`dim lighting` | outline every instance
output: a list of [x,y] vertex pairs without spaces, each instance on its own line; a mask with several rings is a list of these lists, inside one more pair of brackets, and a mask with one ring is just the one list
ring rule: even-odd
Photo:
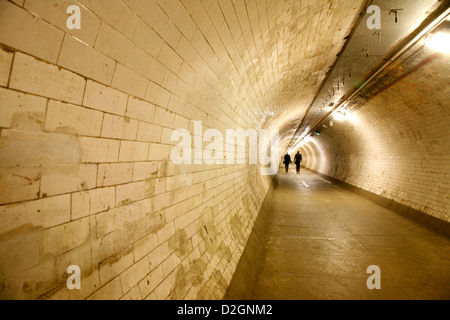
[[440,32],[438,33],[437,33],[433,36],[427,41],[427,46],[432,49],[436,51],[447,53],[450,53],[450,34]]

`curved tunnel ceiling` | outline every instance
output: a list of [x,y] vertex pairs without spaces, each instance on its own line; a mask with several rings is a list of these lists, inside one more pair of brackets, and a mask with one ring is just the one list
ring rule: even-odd
[[[265,50],[268,44],[272,49],[252,61],[260,64],[252,66],[257,70],[254,80],[263,99],[262,104],[265,108],[260,125],[280,129],[281,151],[291,148],[306,134],[337,104],[340,99],[360,85],[365,77],[384,59],[389,52],[421,24],[441,3],[434,0],[411,0],[345,1],[331,1],[315,1],[271,2],[274,10],[278,13],[278,17],[268,23],[273,25],[268,32],[273,42],[263,41]],[[366,11],[370,5],[377,5],[381,10],[381,29],[368,29],[366,22],[372,15]],[[397,22],[393,9],[403,9],[397,11]],[[262,49],[255,49],[255,53],[262,52]],[[266,56],[269,51],[272,56]]]
[[[121,0],[77,0],[83,13],[83,30],[67,30],[67,0],[0,0],[0,213],[0,299],[127,299],[216,299],[224,297],[250,241],[268,219],[276,178],[264,174],[257,165],[221,163],[188,163],[176,164],[171,154],[177,142],[170,138],[175,129],[192,129],[199,121],[209,128],[280,128],[283,148],[324,116],[321,94],[337,86],[333,71],[339,76],[355,41],[354,55],[363,60],[353,71],[352,81],[363,79],[378,62],[429,14],[434,16],[433,5],[449,7],[450,0],[379,0]],[[306,168],[445,221],[450,221],[449,172],[450,129],[448,56],[441,55],[354,112],[355,120],[342,121],[304,146]],[[66,267],[79,261],[88,281],[82,292],[66,292]],[[363,33],[367,6],[380,3],[383,33],[379,43],[373,31]],[[194,128],[194,146],[186,151],[209,151]],[[369,58],[360,46],[368,37],[381,51],[369,50]],[[400,59],[408,63],[406,72],[423,57],[414,55]],[[352,91],[355,84],[347,80],[335,98]],[[402,7],[397,24],[389,10]]]
[[[235,16],[241,28],[235,32],[242,32],[244,41],[250,49],[243,58],[249,83],[245,88],[247,96],[253,97],[252,103],[258,105],[263,110],[255,118],[261,119],[257,126],[279,128],[282,139],[291,138],[298,124],[304,117],[306,112],[321,84],[345,44],[345,39],[368,1],[358,0],[332,1],[328,0],[300,1],[271,0],[266,1],[234,2],[235,12],[243,12],[238,6],[245,6],[250,17],[250,21],[244,17]],[[235,25],[233,8],[229,8],[231,13],[224,12],[228,25]],[[239,46],[242,40],[236,35],[234,43],[227,44]],[[233,4],[224,1],[222,10]]]

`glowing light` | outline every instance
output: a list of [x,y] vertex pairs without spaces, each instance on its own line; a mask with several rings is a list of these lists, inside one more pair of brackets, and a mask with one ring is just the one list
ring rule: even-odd
[[345,114],[340,111],[338,112],[336,112],[334,116],[334,120],[339,121],[344,121],[346,118],[346,114]]
[[351,113],[347,114],[347,119],[352,122],[355,123],[359,123],[359,120],[355,113]]
[[436,51],[447,53],[450,53],[450,34],[439,32],[427,41],[427,46],[432,49]]

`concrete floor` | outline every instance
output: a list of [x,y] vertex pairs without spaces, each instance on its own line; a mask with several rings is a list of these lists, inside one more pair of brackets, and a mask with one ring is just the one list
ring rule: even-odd
[[[432,231],[417,223],[382,207],[360,196],[328,182],[304,169],[298,176],[294,171],[279,174],[279,184],[274,194],[270,223],[265,240],[266,254],[263,270],[260,274],[253,293],[253,299],[270,300],[282,300],[363,299],[450,299],[450,239]],[[366,282],[371,275],[367,273],[367,268],[372,265],[380,266],[381,273],[381,289],[368,290]]]

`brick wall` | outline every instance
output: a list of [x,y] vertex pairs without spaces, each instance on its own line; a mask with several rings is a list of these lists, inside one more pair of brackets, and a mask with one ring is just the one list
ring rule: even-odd
[[344,122],[335,121],[333,127],[323,130],[320,135],[303,147],[304,165],[319,172],[415,209],[442,220],[450,222],[450,185],[449,181],[450,165],[450,97],[449,55],[442,54],[369,101],[356,111]]
[[[236,31],[236,25],[227,26],[216,1],[201,1],[105,0],[0,0],[0,298],[29,299],[43,298],[56,299],[215,299],[222,298],[229,284],[270,184],[270,177],[260,176],[258,166],[242,165],[175,165],[168,159],[174,144],[171,140],[172,130],[181,128],[193,130],[192,120],[202,121],[205,127],[222,129],[255,128],[255,106],[261,107],[253,91],[243,92],[238,79],[248,82],[236,46],[226,50],[224,46]],[[66,285],[68,265],[78,265],[82,271],[81,290],[68,290]],[[66,7],[77,3],[81,9],[81,30],[68,30]],[[231,1],[221,4],[225,13]],[[222,50],[219,56],[213,50],[214,45]],[[203,6],[211,7],[207,15]]]

